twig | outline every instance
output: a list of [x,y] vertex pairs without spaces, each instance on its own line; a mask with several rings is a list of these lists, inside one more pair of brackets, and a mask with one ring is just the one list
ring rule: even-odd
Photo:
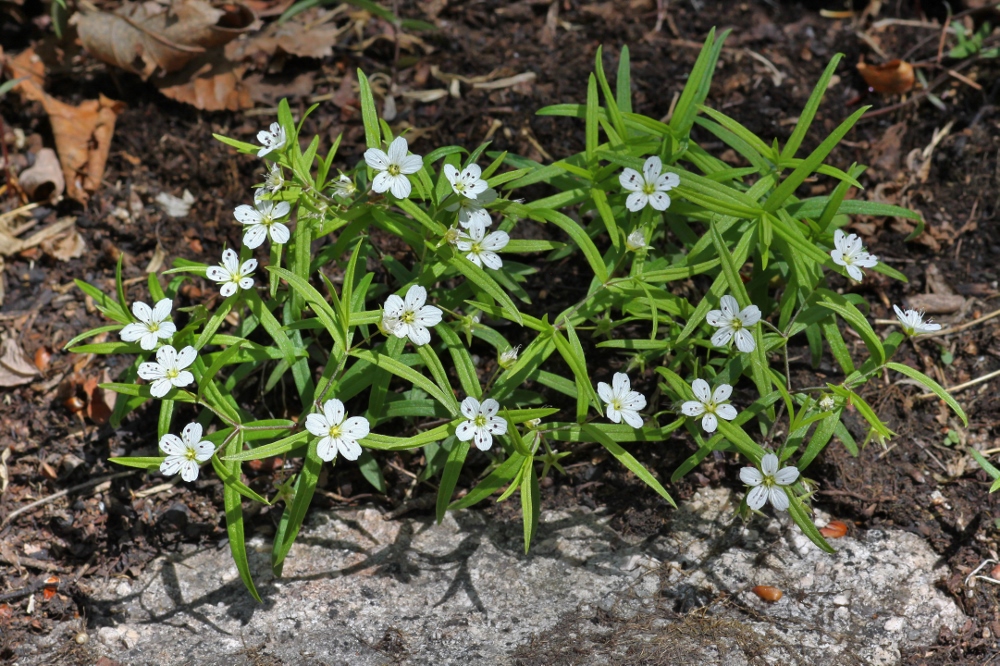
[[6,516],[0,524],[0,527],[4,526],[18,516],[37,507],[50,503],[55,500],[67,495],[96,486],[111,480],[134,474],[141,470],[136,469],[127,471],[120,472],[102,477],[99,477],[57,492],[51,495],[19,508]]
[[[955,386],[944,389],[949,393],[954,393],[987,381],[995,377],[1000,376],[1000,370],[996,370],[983,376]],[[917,400],[925,400],[937,397],[935,393],[925,393],[916,397]]]

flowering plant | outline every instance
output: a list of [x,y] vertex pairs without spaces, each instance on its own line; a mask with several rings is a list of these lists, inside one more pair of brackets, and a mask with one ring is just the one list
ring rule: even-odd
[[[378,116],[367,78],[359,71],[360,98],[367,148],[364,158],[332,176],[340,139],[321,157],[319,136],[306,143],[286,102],[258,145],[216,136],[231,147],[269,161],[264,184],[233,215],[245,227],[242,248],[226,250],[220,265],[177,260],[165,288],[153,274],[147,283],[155,309],[135,302],[131,316],[119,265],[115,296],[77,281],[114,324],[82,334],[68,345],[80,352],[137,355],[119,382],[104,385],[119,394],[113,421],[151,401],[159,410],[158,431],[164,455],[113,459],[118,463],[195,478],[204,463],[223,481],[230,549],[244,582],[255,597],[243,536],[242,501],[285,502],[271,554],[277,576],[306,515],[324,464],[355,464],[377,490],[386,490],[377,452],[422,449],[425,479],[439,477],[436,514],[473,505],[505,487],[501,500],[520,490],[526,550],[538,525],[541,481],[577,443],[597,443],[671,505],[661,477],[629,452],[685,434],[696,450],[670,478],[679,479],[713,451],[734,452],[753,465],[739,475],[752,489],[741,510],[786,509],[805,534],[823,549],[831,549],[811,521],[807,503],[812,483],[800,474],[835,436],[854,453],[858,446],[839,418],[848,405],[859,411],[879,439],[893,435],[856,390],[870,378],[891,369],[925,384],[965,419],[960,407],[941,387],[918,371],[889,360],[904,334],[879,338],[867,320],[864,298],[830,289],[830,275],[865,278],[858,266],[903,280],[903,276],[863,250],[860,239],[840,231],[849,214],[916,216],[898,207],[845,198],[864,168],[841,170],[823,162],[865,111],[857,110],[806,157],[796,157],[838,61],[831,61],[785,145],[768,144],[734,120],[704,104],[724,38],[711,33],[667,124],[632,112],[628,49],[623,49],[613,92],[599,50],[585,103],[550,106],[539,113],[584,120],[585,150],[546,166],[515,155],[445,145],[420,156]],[[514,257],[542,252],[549,261],[580,258],[582,295],[562,309],[542,311],[524,287],[534,270]],[[844,374],[824,387],[795,387],[789,374],[788,343],[804,336],[815,364],[828,349]],[[275,456],[290,460],[296,479],[269,501],[242,481],[241,464]],[[167,322],[181,283],[202,276],[221,285],[221,303],[182,308]],[[735,149],[750,166],[734,167],[715,158],[695,141],[694,129]],[[456,501],[459,476],[470,455],[492,460],[485,477]],[[794,193],[814,173],[837,182],[830,195],[800,199]],[[865,345],[868,357],[856,367],[840,327],[853,328]],[[280,418],[259,419],[263,400],[280,385],[284,390]],[[375,229],[408,245],[406,261],[381,250]],[[551,240],[527,240],[519,232],[523,219],[549,226]],[[550,195],[526,202],[515,195],[528,186],[547,186]],[[79,345],[92,335],[120,330],[121,341]],[[196,419],[180,439],[171,432],[179,414]]]

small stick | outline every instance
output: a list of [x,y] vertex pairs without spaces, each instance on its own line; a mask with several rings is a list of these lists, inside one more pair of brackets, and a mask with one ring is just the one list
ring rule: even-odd
[[139,470],[129,470],[93,479],[69,488],[62,490],[24,506],[8,514],[0,523],[0,527],[7,525],[11,520],[24,513],[40,506],[50,503],[55,500],[78,491],[88,489],[114,479],[134,474]]
[[[957,392],[978,384],[985,382],[995,377],[1000,376],[1000,370],[996,370],[983,376],[955,386],[944,389],[949,393]],[[924,400],[938,397],[933,393],[924,393],[915,398],[919,400]]]

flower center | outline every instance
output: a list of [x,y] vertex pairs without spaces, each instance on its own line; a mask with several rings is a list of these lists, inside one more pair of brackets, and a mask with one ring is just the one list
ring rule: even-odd
[[463,193],[466,189],[466,185],[463,181],[459,180],[454,185],[454,189],[459,193]]
[[482,414],[478,414],[474,420],[474,425],[478,428],[484,428],[487,424],[487,418]]
[[703,403],[706,413],[716,414],[717,404],[714,400],[710,400],[707,402]]
[[192,460],[192,461],[196,460],[197,453],[194,448],[188,447],[185,452],[184,456],[186,460]]
[[401,170],[399,166],[400,165],[390,164],[388,167],[387,171],[389,175],[395,177],[401,175]]
[[657,191],[655,183],[646,182],[643,186],[642,191],[645,195],[649,196]]
[[611,408],[617,411],[621,411],[623,407],[622,403],[620,398],[614,397],[610,403]]
[[340,424],[330,426],[328,433],[330,437],[335,439],[340,437],[342,431]]
[[740,331],[743,327],[743,321],[737,317],[735,317],[730,321],[730,327],[735,331]]
[[147,328],[149,331],[154,333],[158,331],[160,327],[160,322],[152,321],[147,324]]
[[482,251],[481,245],[478,243],[473,243],[470,249],[470,252],[477,255],[481,253]]
[[165,373],[166,378],[171,379],[175,379],[179,376],[180,372],[177,368],[168,368]]

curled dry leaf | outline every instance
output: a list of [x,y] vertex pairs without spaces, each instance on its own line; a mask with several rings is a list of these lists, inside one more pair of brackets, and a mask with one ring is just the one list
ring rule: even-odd
[[101,182],[117,117],[124,107],[122,103],[100,95],[98,100],[87,100],[76,106],[66,104],[46,94],[39,83],[39,69],[40,60],[30,48],[5,63],[5,69],[15,78],[25,77],[15,88],[24,99],[40,102],[48,114],[66,186],[68,196],[85,203]]
[[84,253],[86,249],[86,243],[74,224],[58,235],[43,240],[40,244],[41,249],[48,255],[60,261],[68,261],[69,259],[81,257]]
[[127,2],[114,13],[96,11],[76,14],[73,19],[84,47],[93,55],[104,62],[147,78],[158,68],[164,72],[174,72],[183,69],[190,61],[210,48],[224,45],[249,29],[256,19],[251,9],[241,4],[229,2],[217,8],[201,0],[181,0],[168,4],[151,1],[134,3]]
[[897,59],[881,65],[868,65],[862,59],[857,65],[857,69],[864,79],[867,85],[877,92],[885,94],[904,94],[913,88],[915,81],[914,71],[912,65],[905,61]]
[[342,27],[329,23],[316,25],[317,12],[306,11],[283,23],[273,22],[269,24],[261,31],[246,39],[228,44],[225,49],[226,57],[235,62],[251,59],[263,70],[268,60],[278,52],[299,57],[318,58],[330,57],[333,53],[333,48],[342,34],[351,29],[352,23]]
[[819,531],[825,538],[840,538],[846,535],[848,528],[845,522],[837,520],[832,520],[824,527],[819,529]]
[[245,110],[253,107],[251,89],[243,79],[247,66],[233,64],[228,61],[219,48],[191,60],[181,71],[170,74],[155,82],[161,93],[174,100],[189,104],[201,110],[216,111],[224,110],[233,111]]
[[33,165],[19,174],[18,181],[31,201],[46,201],[55,202],[61,197],[65,189],[65,180],[59,160],[55,152],[49,148],[43,148],[38,152]]
[[27,356],[15,339],[11,338],[4,338],[0,344],[0,387],[11,387],[31,383],[39,374],[38,370]]

